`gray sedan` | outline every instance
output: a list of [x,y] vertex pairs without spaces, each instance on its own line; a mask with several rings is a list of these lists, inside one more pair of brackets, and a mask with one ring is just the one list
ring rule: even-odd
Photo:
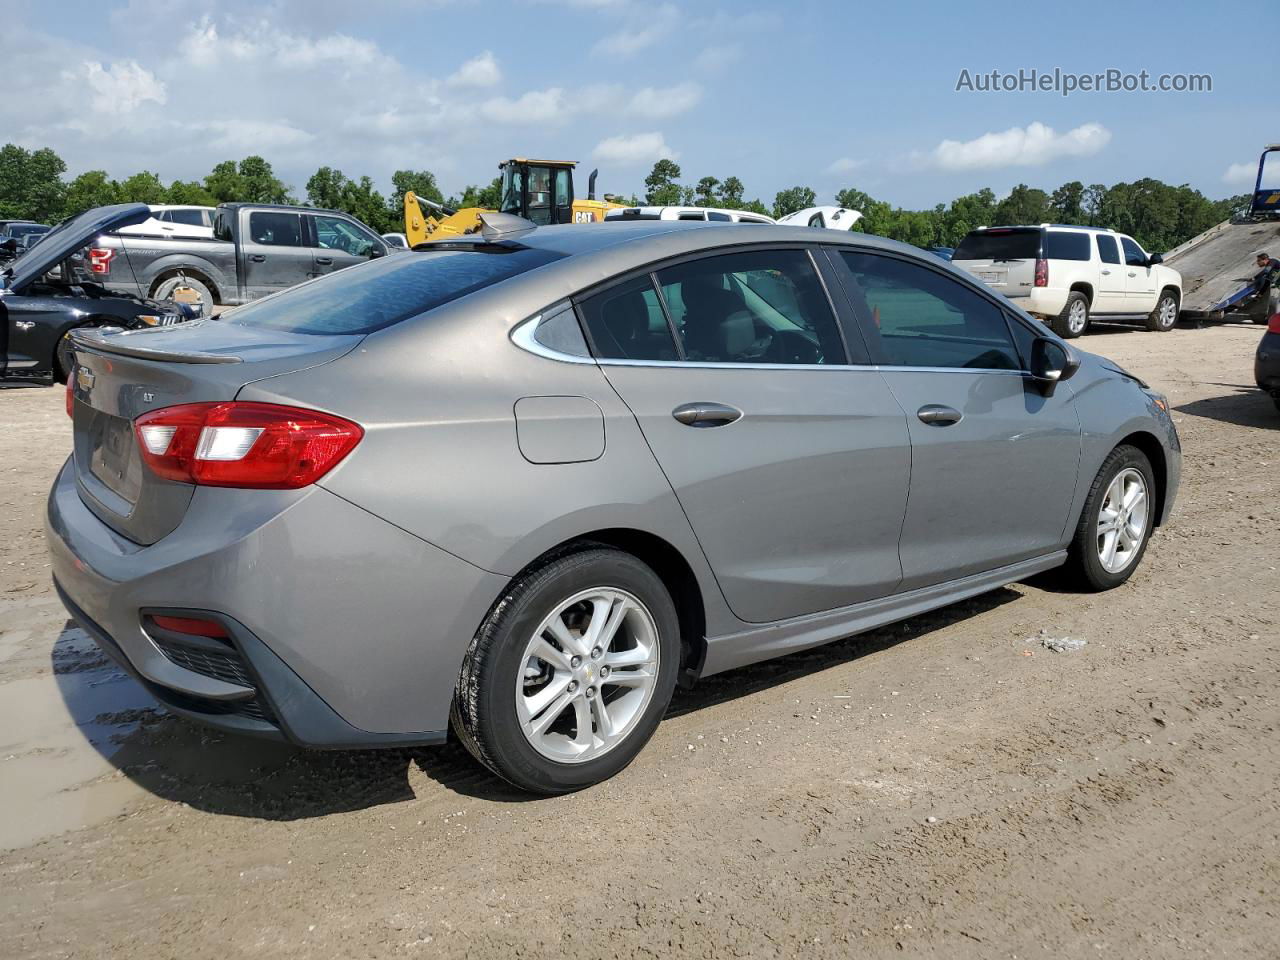
[[220,317],[159,330],[78,333],[68,399],[76,444],[47,501],[55,585],[72,616],[172,711],[230,730],[324,748],[443,743],[450,729],[493,772],[532,792],[582,789],[622,770],[652,736],[677,684],[849,636],[1058,567],[1086,591],[1116,587],[1137,569],[1154,528],[1169,517],[1180,473],[1180,445],[1164,399],[1112,362],[1076,350],[982,285],[927,252],[874,237],[797,228],[651,222],[541,228],[494,214],[483,233],[325,276]]

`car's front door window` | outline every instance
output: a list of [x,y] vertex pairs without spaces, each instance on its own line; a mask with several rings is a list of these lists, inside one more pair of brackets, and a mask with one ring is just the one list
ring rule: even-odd
[[1015,370],[1022,365],[1002,311],[987,298],[939,272],[898,258],[854,251],[840,251],[856,282],[855,298],[871,328],[867,330],[872,340],[879,339],[883,363],[899,366]]
[[1144,267],[1148,265],[1148,260],[1147,256],[1135,241],[1128,237],[1120,237],[1124,253],[1126,265],[1133,266]]

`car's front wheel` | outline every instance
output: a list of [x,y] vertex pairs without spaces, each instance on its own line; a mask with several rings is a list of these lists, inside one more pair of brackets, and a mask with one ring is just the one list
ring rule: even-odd
[[453,729],[474,756],[490,770],[519,787],[539,794],[564,794],[610,778],[627,766],[650,738],[667,707],[675,687],[681,649],[677,613],[665,585],[649,567],[628,554],[608,548],[591,548],[556,559],[518,579],[491,609],[464,658],[452,712]]
[[1144,453],[1133,446],[1121,445],[1111,452],[1102,465],[1091,487],[1069,552],[1068,569],[1085,588],[1097,591],[1111,589],[1125,582],[1138,566],[1145,552],[1156,517],[1156,490],[1150,461]]
[[1154,309],[1147,317],[1146,325],[1148,330],[1154,332],[1167,332],[1173,329],[1177,324],[1179,311],[1179,301],[1176,293],[1166,289],[1161,294]]

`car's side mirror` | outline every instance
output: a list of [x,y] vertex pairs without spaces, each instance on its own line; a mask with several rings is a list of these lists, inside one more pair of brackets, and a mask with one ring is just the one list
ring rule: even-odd
[[1157,253],[1149,254],[1148,261],[1148,266],[1153,266],[1164,262],[1161,254]]
[[1057,384],[1072,377],[1079,368],[1079,361],[1067,347],[1056,340],[1045,337],[1039,337],[1033,343],[1031,355],[1030,373],[1044,396],[1052,396]]
[[370,243],[367,253],[368,259],[374,259],[384,256],[386,252],[380,245]]
[[0,248],[9,252],[15,252],[17,248],[17,239],[10,237],[0,242]]

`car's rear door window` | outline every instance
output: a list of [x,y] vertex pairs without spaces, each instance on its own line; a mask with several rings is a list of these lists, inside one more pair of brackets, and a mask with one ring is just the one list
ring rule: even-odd
[[250,213],[250,237],[253,243],[274,246],[303,246],[301,215],[294,213],[272,212],[259,211]]
[[645,275],[610,288],[582,302],[581,310],[596,356],[602,359],[644,361],[674,361],[680,358],[678,347],[650,276]]
[[241,308],[228,316],[228,321],[305,334],[360,334],[382,329],[561,258],[563,254],[537,249],[495,247],[491,250],[435,250],[382,258],[332,273]]
[[1021,361],[1001,308],[968,286],[937,271],[900,258],[855,251],[840,251],[855,281],[853,296],[870,341],[879,343],[879,353],[883,363],[899,366],[982,369],[1021,369]]
[[724,363],[845,364],[847,359],[835,317],[808,251],[793,248],[741,252],[689,261],[658,271],[657,279],[688,361]]
[[1115,237],[1098,233],[1097,238],[1097,244],[1100,257],[1103,263],[1118,264],[1121,262],[1119,252],[1119,248]]

